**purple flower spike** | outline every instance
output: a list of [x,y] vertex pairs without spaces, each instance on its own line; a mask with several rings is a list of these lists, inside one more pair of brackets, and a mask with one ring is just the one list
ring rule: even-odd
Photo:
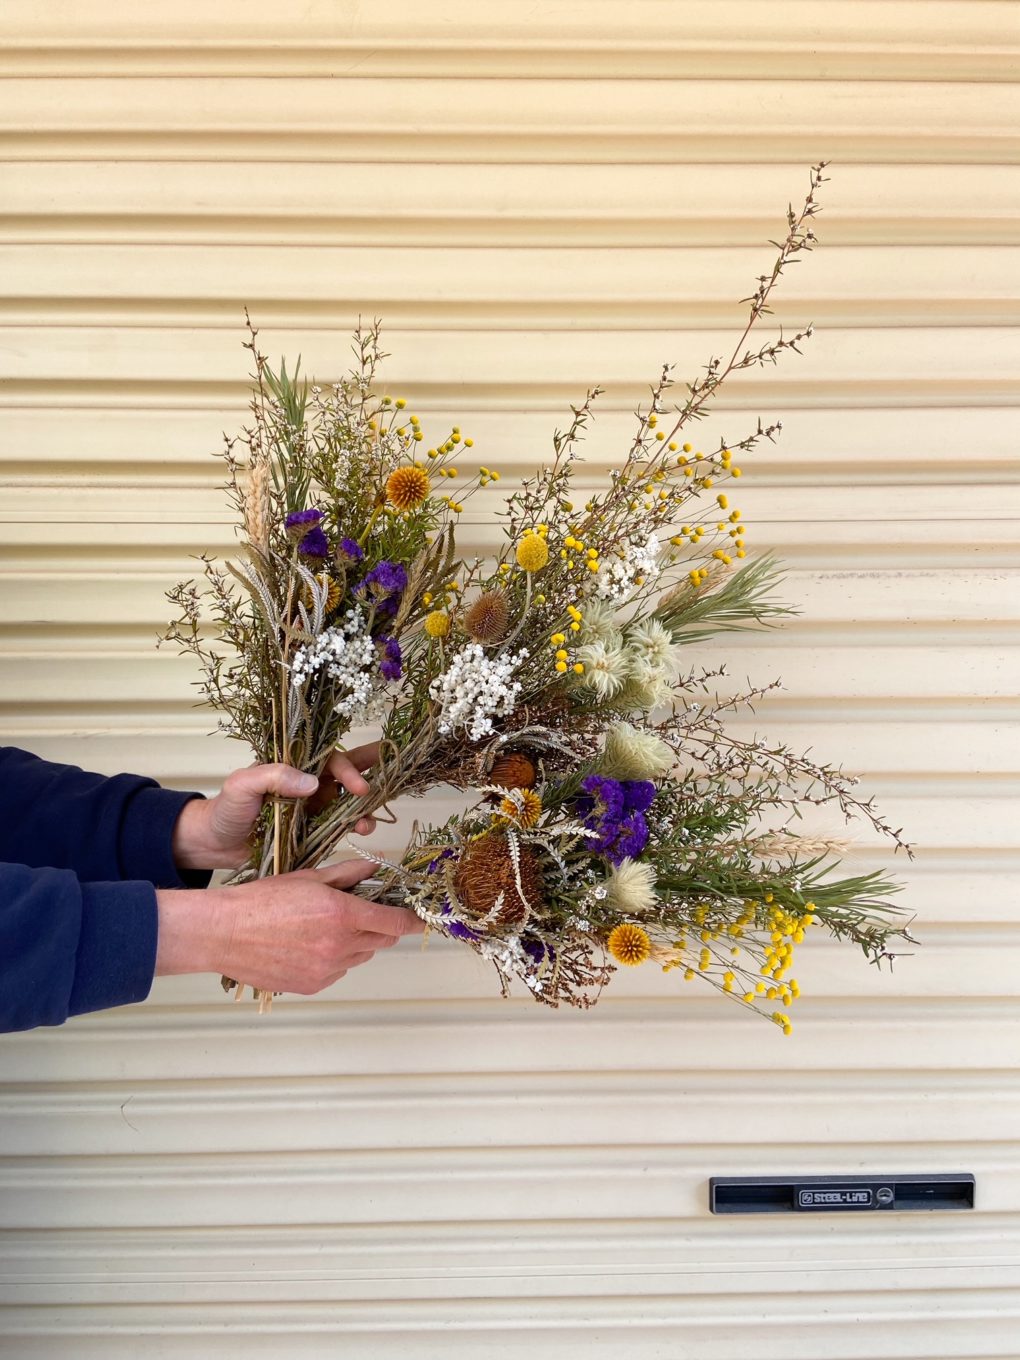
[[298,551],[304,557],[315,559],[323,559],[329,554],[329,545],[325,534],[321,528],[316,526],[304,534],[299,544]]
[[341,539],[339,546],[337,550],[338,557],[341,556],[351,563],[355,563],[363,560],[363,552],[356,540],[346,537]]
[[380,666],[380,670],[384,678],[389,681],[395,681],[400,679],[402,675],[402,655],[400,646],[395,638],[379,639],[383,644],[383,653]]

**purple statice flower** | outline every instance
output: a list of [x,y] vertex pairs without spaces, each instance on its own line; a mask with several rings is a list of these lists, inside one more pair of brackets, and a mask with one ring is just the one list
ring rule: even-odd
[[584,792],[576,799],[576,807],[579,814],[595,829],[595,823],[601,821],[617,821],[624,813],[624,790],[621,783],[608,777],[597,775],[589,775],[582,782],[581,787]]
[[289,513],[285,520],[285,528],[289,536],[295,541],[301,540],[309,530],[319,525],[324,517],[323,512],[314,508]]
[[349,537],[341,538],[337,551],[338,558],[342,558],[349,563],[357,563],[363,559],[363,552],[357,541]]
[[[452,857],[454,851],[450,848],[446,848],[439,853],[439,855],[428,864],[426,871],[429,874],[435,873],[443,860]],[[443,914],[448,914],[449,908],[449,904],[447,904],[447,913]]]
[[646,780],[622,781],[625,812],[644,813],[648,811],[657,792],[656,784]]
[[550,944],[535,936],[526,935],[521,938],[521,946],[525,954],[535,962],[539,964],[547,960],[551,962],[555,960],[556,949]]
[[395,596],[399,596],[407,586],[407,573],[405,568],[400,564],[384,560],[378,563],[363,579],[358,587],[359,593],[371,595],[374,599],[380,601]]
[[356,589],[361,596],[368,596],[375,609],[377,616],[384,619],[396,615],[408,579],[406,569],[400,564],[384,560],[366,574]]
[[606,855],[614,865],[619,865],[625,858],[636,859],[644,849],[648,840],[649,832],[646,820],[641,812],[634,812],[627,815],[618,826],[616,838],[606,851]]
[[402,675],[402,655],[400,646],[396,638],[380,638],[379,642],[383,644],[383,649],[380,670],[384,678],[389,681],[395,681],[400,679]]
[[303,535],[298,546],[298,551],[301,556],[312,559],[320,560],[325,558],[329,552],[329,544],[325,534],[320,527],[316,526]]
[[[458,921],[453,921],[446,926],[448,934],[457,939],[477,941],[482,937],[462,922]],[[451,905],[447,902],[440,913],[447,918],[451,913]]]
[[650,781],[617,781],[604,776],[590,775],[582,781],[582,794],[576,799],[576,809],[587,827],[597,834],[588,841],[588,848],[595,854],[604,856],[617,865],[625,858],[637,858],[647,843],[649,832],[644,813],[650,806],[656,792],[656,786]]

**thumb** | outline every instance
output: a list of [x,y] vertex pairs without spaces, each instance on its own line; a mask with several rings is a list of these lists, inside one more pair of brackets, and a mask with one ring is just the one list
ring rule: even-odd
[[309,795],[318,789],[318,781],[315,776],[283,763],[269,763],[256,765],[234,771],[225,783],[223,791],[228,798],[244,799],[261,798],[266,794],[277,794],[284,797],[300,797]]
[[357,857],[347,859],[331,865],[315,869],[311,871],[320,881],[336,889],[347,889],[378,872],[378,866],[374,862]]

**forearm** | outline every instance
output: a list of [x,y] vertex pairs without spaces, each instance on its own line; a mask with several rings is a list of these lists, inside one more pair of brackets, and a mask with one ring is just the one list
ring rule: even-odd
[[69,1016],[144,1000],[151,985],[156,948],[157,906],[152,886],[144,882],[82,884],[70,871],[0,863],[0,1032],[62,1023]]

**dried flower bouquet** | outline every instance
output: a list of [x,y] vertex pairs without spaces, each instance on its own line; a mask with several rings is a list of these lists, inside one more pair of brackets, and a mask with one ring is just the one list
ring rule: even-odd
[[[873,962],[891,957],[891,941],[910,936],[888,897],[897,886],[881,873],[835,877],[841,844],[797,835],[790,824],[805,804],[834,804],[910,850],[843,773],[779,745],[731,736],[724,719],[774,687],[719,698],[714,688],[723,670],[690,670],[684,648],[725,630],[765,624],[791,611],[770,599],[779,571],[768,557],[745,563],[745,524],[724,490],[742,475],[737,458],[780,431],[778,422],[702,454],[685,437],[727,377],[797,351],[812,328],[751,348],[746,344],[787,264],[812,248],[823,166],[816,166],[801,210],[791,209],[771,274],[759,277],[744,330],[728,362],[714,358],[675,403],[670,367],[663,368],[610,485],[585,499],[572,490],[597,389],[591,390],[553,441],[553,458],[505,498],[494,559],[461,561],[454,526],[470,497],[499,481],[498,472],[474,463],[472,440],[455,427],[432,446],[404,400],[376,395],[379,327],[358,328],[351,376],[323,389],[271,368],[250,329],[255,381],[251,425],[225,448],[229,495],[243,526],[244,556],[222,567],[206,558],[204,584],[183,583],[169,595],[180,614],[167,635],[200,660],[204,700],[220,711],[223,730],[248,743],[259,761],[284,761],[318,775],[352,727],[379,724],[382,744],[370,796],[341,798],[320,813],[278,799],[267,806],[245,878],[316,865],[336,853],[359,818],[446,783],[471,795],[471,807],[440,826],[417,826],[401,861],[381,864],[373,895],[414,909],[434,930],[461,941],[494,964],[505,994],[515,977],[545,1004],[591,1005],[617,966],[657,963],[710,984],[790,1030],[788,1011],[799,991],[790,969],[795,946],[811,927],[858,945]],[[215,635],[209,638],[202,614],[211,603]]]

